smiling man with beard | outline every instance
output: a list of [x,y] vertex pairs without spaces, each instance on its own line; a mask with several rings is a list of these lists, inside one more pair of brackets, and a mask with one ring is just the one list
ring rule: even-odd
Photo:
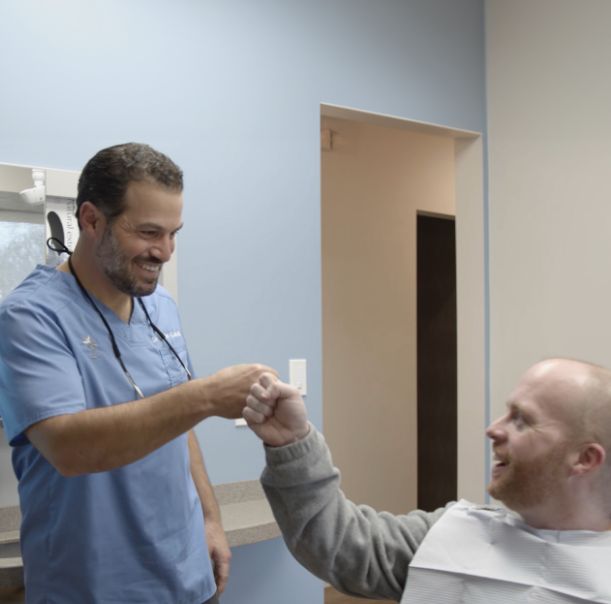
[[193,427],[208,416],[239,417],[250,386],[269,368],[258,365],[237,365],[195,380],[175,303],[158,282],[161,269],[173,254],[176,234],[182,226],[182,172],[170,158],[146,145],[130,143],[101,150],[87,163],[79,179],[77,205],[80,235],[74,254],[58,268],[39,266],[0,305],[0,411],[12,449],[22,511],[21,542],[27,602],[74,604],[118,603],[197,604],[216,602],[227,581],[231,555]]
[[349,501],[340,490],[338,473],[322,436],[308,421],[303,400],[295,389],[265,374],[251,390],[243,416],[265,445],[267,464],[261,480],[287,544],[297,559],[316,575],[348,594],[420,604],[500,604],[538,602],[549,604],[611,603],[611,584],[608,567],[611,556],[611,371],[592,364],[566,359],[549,359],[530,367],[508,399],[507,413],[490,425],[485,433],[491,440],[495,460],[488,491],[507,507],[477,505],[466,501],[452,502],[433,512],[418,510],[398,516]]
[[[488,491],[492,496],[518,512],[531,526],[550,529],[587,527],[591,530],[608,530],[611,505],[610,445],[611,441],[611,373],[600,367],[569,360],[556,359],[538,364],[528,370],[508,399],[507,414],[490,425],[486,432],[493,444],[494,464]],[[599,520],[595,521],[597,510],[603,512]],[[605,496],[601,502],[595,497],[597,493]],[[590,486],[588,490],[579,487]]]

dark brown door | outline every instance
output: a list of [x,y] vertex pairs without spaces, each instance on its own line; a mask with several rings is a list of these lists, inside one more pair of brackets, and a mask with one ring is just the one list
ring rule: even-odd
[[456,276],[455,219],[419,215],[417,223],[417,312],[418,414],[418,508],[432,510],[456,498],[457,482],[457,356],[456,333]]

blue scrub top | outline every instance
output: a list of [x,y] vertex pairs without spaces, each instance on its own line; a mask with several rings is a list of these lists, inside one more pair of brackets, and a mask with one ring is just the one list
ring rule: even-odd
[[[112,351],[110,338],[99,316],[84,298],[72,275],[39,265],[0,305],[0,411],[13,452],[13,465],[17,477],[22,514],[21,541],[28,603],[84,604],[115,603],[201,604],[216,591],[205,538],[202,508],[190,473],[187,434],[179,437],[138,461],[114,470],[75,477],[62,477],[29,442],[23,432],[32,424],[49,417],[128,402],[136,396]],[[154,333],[138,303],[129,323],[122,322],[111,310],[95,300],[114,333],[126,367],[146,397],[186,381],[186,373],[165,342]],[[175,303],[163,288],[158,287],[153,295],[142,298],[153,322],[158,326],[190,369],[190,362]]]

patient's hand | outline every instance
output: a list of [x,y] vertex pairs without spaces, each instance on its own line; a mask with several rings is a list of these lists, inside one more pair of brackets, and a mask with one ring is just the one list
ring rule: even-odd
[[296,441],[304,437],[310,431],[304,401],[298,391],[293,387],[278,380],[272,374],[266,373],[261,376],[258,382],[252,386],[246,400],[246,406],[241,413],[251,429],[269,446],[282,446]]

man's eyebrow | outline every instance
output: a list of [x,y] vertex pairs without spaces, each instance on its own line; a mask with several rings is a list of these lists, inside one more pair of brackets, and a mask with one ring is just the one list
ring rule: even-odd
[[506,401],[505,406],[507,410],[514,410],[518,408],[519,407],[518,403],[514,400],[512,399],[510,399]]
[[516,401],[511,400],[506,403],[507,409],[511,412],[516,412],[520,414],[523,418],[534,420],[536,416],[532,410],[528,408]]
[[[149,229],[154,230],[165,231],[166,229],[165,227],[157,223],[151,223],[144,223],[137,225],[137,228],[142,230]],[[175,233],[179,231],[183,228],[184,224],[185,223],[181,223],[177,228],[171,230],[170,232]]]

